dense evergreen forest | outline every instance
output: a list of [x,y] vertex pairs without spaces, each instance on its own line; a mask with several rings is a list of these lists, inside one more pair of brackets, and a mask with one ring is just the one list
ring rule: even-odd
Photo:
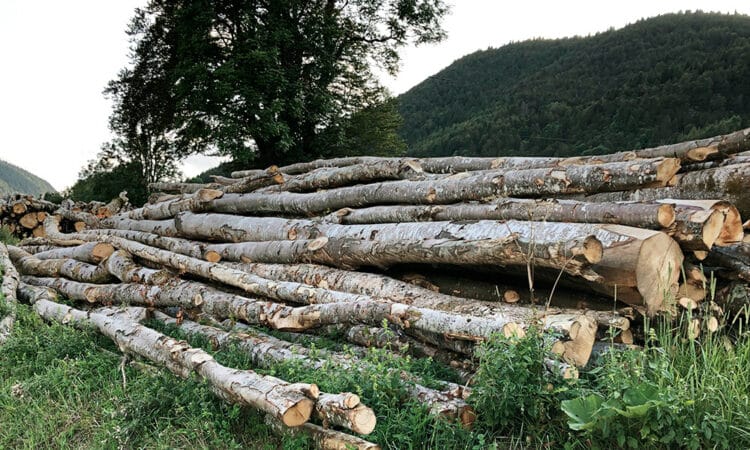
[[419,156],[473,155],[478,156],[515,155],[568,155],[612,152],[719,134],[750,126],[750,17],[742,15],[722,15],[697,12],[665,15],[591,36],[552,40],[532,40],[476,52],[460,59],[399,97],[404,123],[401,132],[409,147],[409,154]]
[[19,192],[28,194],[39,195],[50,192],[55,192],[55,189],[46,181],[21,168],[6,162],[0,159],[0,194],[6,194],[15,192]]

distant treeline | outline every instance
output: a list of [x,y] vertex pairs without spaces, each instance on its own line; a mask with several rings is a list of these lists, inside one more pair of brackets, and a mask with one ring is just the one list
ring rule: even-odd
[[421,156],[470,155],[481,156],[510,155],[552,155],[561,156],[610,152],[644,147],[719,134],[750,126],[750,16],[709,14],[699,12],[664,15],[592,36],[553,40],[532,40],[476,52],[464,57],[399,97],[399,109],[405,120],[400,134],[407,142],[410,154]]

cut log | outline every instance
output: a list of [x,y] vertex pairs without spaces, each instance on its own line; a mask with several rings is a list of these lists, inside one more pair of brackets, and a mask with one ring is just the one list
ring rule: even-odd
[[676,218],[674,224],[664,231],[679,243],[681,248],[686,251],[706,251],[710,250],[719,237],[724,227],[725,215],[723,212],[711,209],[704,209],[697,207],[681,205],[675,206]]
[[677,159],[654,159],[631,162],[584,166],[571,166],[554,169],[536,169],[512,171],[490,171],[467,173],[435,180],[419,181],[393,181],[334,189],[327,191],[306,194],[288,193],[271,193],[229,194],[206,205],[207,211],[237,214],[252,213],[278,213],[306,215],[344,208],[383,204],[442,204],[509,196],[526,197],[598,192],[627,189],[655,185],[664,186],[680,167]]
[[389,180],[410,179],[422,173],[422,169],[416,162],[409,159],[402,160],[394,159],[385,159],[377,162],[369,162],[338,168],[319,168],[304,174],[287,177],[283,184],[264,189],[265,192],[278,192],[282,191],[297,192],[309,192],[324,189],[331,189],[356,184],[370,183]]
[[591,203],[563,200],[499,199],[490,203],[469,203],[449,205],[404,205],[378,206],[357,210],[345,208],[329,216],[331,221],[349,225],[354,224],[363,224],[432,221],[498,220],[518,220],[587,223],[611,223],[658,230],[672,225],[676,217],[672,205],[647,203]]
[[[288,342],[254,330],[241,333],[230,333],[216,328],[203,325],[187,320],[178,321],[164,314],[156,312],[154,317],[158,320],[174,326],[179,326],[185,333],[205,336],[219,348],[234,342],[249,354],[254,365],[267,368],[284,361],[298,361],[310,370],[317,370],[329,363],[342,370],[351,370],[364,372],[379,371],[393,372],[398,369],[376,367],[368,362],[346,354],[326,350],[322,350],[314,354],[306,347]],[[461,420],[464,426],[470,426],[474,417],[472,408],[461,398],[450,394],[422,386],[412,380],[413,376],[404,373],[402,377],[404,386],[409,394],[419,400],[425,400],[428,407],[435,413],[443,416]]]
[[214,183],[207,184],[197,183],[180,183],[159,182],[155,183],[149,183],[148,187],[150,191],[158,191],[170,194],[191,194],[203,189],[221,189],[222,185]]
[[224,192],[231,193],[245,193],[254,191],[260,188],[277,184],[281,184],[285,182],[283,175],[279,171],[278,166],[272,166],[259,173],[250,175],[241,179],[230,185],[221,188]]
[[714,247],[706,259],[706,264],[722,267],[728,269],[734,274],[741,279],[750,282],[750,243],[743,242],[738,244],[722,247]]
[[74,280],[87,283],[106,283],[112,280],[112,277],[104,264],[94,265],[67,258],[61,259],[40,259],[17,247],[9,246],[8,251],[11,258],[22,274],[44,277],[65,277]]
[[122,209],[128,204],[129,200],[126,196],[127,192],[123,191],[115,198],[106,204],[100,207],[96,208],[95,214],[98,218],[103,219],[111,217],[118,213]]
[[0,304],[2,311],[0,314],[0,345],[6,342],[10,336],[16,319],[17,291],[20,277],[10,258],[7,248],[4,243],[0,242]]
[[325,426],[333,425],[349,429],[359,434],[368,435],[374,430],[376,423],[376,416],[372,410],[359,402],[359,397],[353,394],[321,394],[317,399],[315,405],[315,411],[318,418],[320,418]]
[[314,442],[316,448],[323,450],[381,450],[380,446],[366,440],[331,429],[322,427],[308,422],[300,426],[291,428],[285,427],[276,419],[270,416],[266,416],[266,424],[279,434],[295,437],[306,436]]
[[260,375],[250,370],[239,370],[226,367],[215,361],[213,357],[201,349],[190,347],[186,342],[177,340],[125,318],[115,310],[88,313],[44,299],[38,299],[33,306],[35,311],[45,320],[79,326],[93,326],[100,332],[114,341],[122,351],[140,356],[154,363],[165,367],[176,375],[186,379],[193,372],[206,381],[220,397],[230,402],[252,407],[270,414],[287,426],[298,426],[307,422],[312,412],[314,402],[306,395],[317,391],[317,387],[300,383],[290,384],[277,378]]
[[[272,241],[234,244],[217,244],[206,246],[231,262],[245,259],[255,262],[284,263],[314,262],[341,267],[375,266],[380,267],[403,263],[435,263],[456,264],[535,265],[564,270],[573,275],[583,275],[585,266],[600,260],[603,249],[595,236],[603,226],[587,224],[573,224],[546,222],[491,221],[480,221],[472,223],[441,222],[343,226],[322,224],[314,228],[326,236],[310,241],[300,240],[293,242]],[[223,216],[223,234],[230,232],[245,237],[263,237],[231,224],[233,216]],[[292,221],[289,229],[294,229],[301,221]],[[242,218],[242,224],[249,223],[251,218]]]
[[135,220],[121,216],[117,216],[104,220],[101,224],[102,228],[118,229],[156,234],[167,237],[176,237],[180,235],[175,227],[174,220]]
[[735,206],[742,216],[750,216],[750,196],[746,195],[748,185],[747,181],[750,176],[750,163],[747,163],[687,173],[678,175],[678,184],[672,187],[656,188],[645,188],[614,193],[604,193],[596,194],[585,197],[586,201],[604,202],[623,201],[656,201],[664,199],[707,200],[720,199]]
[[26,229],[34,229],[38,224],[37,212],[30,212],[25,214],[19,219],[19,223]]
[[159,220],[172,218],[180,212],[187,211],[194,209],[200,209],[202,204],[218,198],[224,195],[224,191],[213,189],[201,189],[192,194],[180,196],[161,202],[146,205],[142,207],[128,212],[127,217],[134,220]]
[[173,274],[165,270],[155,270],[136,265],[131,256],[126,251],[118,250],[113,253],[106,261],[106,267],[110,274],[126,283],[140,283],[152,285],[162,285],[174,278]]
[[37,259],[73,259],[91,264],[98,264],[108,258],[115,250],[113,246],[104,242],[89,242],[78,246],[72,247],[63,247],[34,254]]
[[155,234],[136,231],[107,229],[100,229],[98,230],[93,230],[82,233],[88,240],[94,240],[99,236],[112,236],[138,242],[145,245],[159,248],[195,258],[204,258],[208,261],[213,262],[219,262],[220,256],[214,252],[207,251],[204,244],[198,243],[184,239],[164,237]]
[[613,225],[601,226],[601,232],[596,234],[604,249],[601,261],[590,268],[602,277],[602,283],[588,283],[593,289],[607,294],[616,299],[634,306],[644,306],[647,314],[652,315],[663,309],[665,293],[673,292],[677,285],[683,261],[683,255],[677,243],[663,232]]

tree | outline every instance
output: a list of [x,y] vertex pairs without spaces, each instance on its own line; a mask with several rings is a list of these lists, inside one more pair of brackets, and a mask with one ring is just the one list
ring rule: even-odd
[[410,42],[423,43],[439,41],[445,35],[440,23],[448,10],[441,0],[153,0],[144,9],[138,10],[129,30],[134,39],[133,70],[124,70],[108,89],[121,100],[117,125],[129,132],[127,143],[140,142],[136,137],[146,129],[153,148],[164,142],[174,145],[182,155],[192,151],[217,151],[261,166],[324,155],[335,134],[324,131],[339,127],[355,112],[384,100],[383,91],[373,73],[372,66],[377,65],[392,73],[398,70],[399,48]]

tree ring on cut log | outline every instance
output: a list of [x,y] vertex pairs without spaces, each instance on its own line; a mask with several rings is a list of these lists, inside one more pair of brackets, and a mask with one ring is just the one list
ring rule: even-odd
[[667,228],[673,224],[676,219],[676,215],[674,205],[664,204],[659,207],[657,213],[657,221],[663,228]]
[[712,212],[708,219],[705,221],[702,230],[702,240],[707,248],[711,248],[720,236],[724,227],[725,217],[724,213],[718,210],[712,210]]
[[653,313],[663,308],[664,294],[679,280],[680,266],[671,267],[670,262],[679,259],[674,255],[681,254],[678,244],[665,233],[657,233],[645,240],[639,252],[636,268],[636,275],[637,289],[643,298],[649,312]]
[[588,236],[584,239],[583,248],[583,254],[586,259],[589,263],[595,264],[601,261],[603,254],[603,246],[601,242],[594,236]]
[[656,180],[662,182],[667,182],[676,174],[680,167],[680,160],[677,158],[665,158],[657,167]]
[[293,427],[302,425],[308,421],[314,407],[314,403],[311,399],[304,398],[285,411],[281,419],[286,426]]

